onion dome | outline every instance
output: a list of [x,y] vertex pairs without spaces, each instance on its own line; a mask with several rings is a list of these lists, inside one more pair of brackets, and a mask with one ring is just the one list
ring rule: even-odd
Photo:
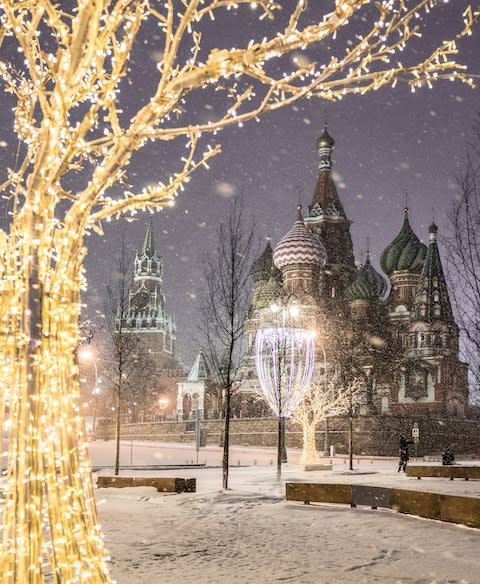
[[381,258],[381,266],[384,272],[389,275],[396,271],[406,271],[414,273],[420,273],[422,269],[425,257],[427,252],[427,248],[418,238],[411,228],[408,218],[408,208],[404,209],[404,222],[401,230],[398,235],[383,252]]
[[367,258],[364,265],[362,266],[361,271],[364,275],[366,280],[369,284],[375,293],[379,298],[382,298],[386,292],[388,286],[385,278],[374,269],[370,261],[369,253],[367,251]]
[[270,278],[272,270],[273,264],[273,252],[270,241],[270,238],[267,238],[267,243],[264,250],[260,256],[253,262],[251,270],[251,274],[254,282],[258,282],[262,280],[266,281]]
[[373,300],[376,296],[376,291],[370,283],[367,278],[366,272],[362,269],[353,283],[349,287],[346,291],[345,294],[348,300],[351,301],[364,300],[369,301]]
[[255,288],[252,302],[254,309],[261,309],[270,307],[273,304],[277,303],[282,293],[282,285],[278,278],[273,275],[273,269],[272,274],[268,281],[262,280],[258,282]]
[[305,226],[301,212],[300,204],[297,208],[297,218],[293,226],[285,236],[281,240],[275,249],[273,259],[275,266],[280,269],[288,265],[303,264],[321,266],[325,265],[327,258],[325,248],[319,239]]
[[335,142],[335,141],[329,134],[327,130],[327,123],[325,123],[324,128],[324,130],[322,134],[318,139],[316,143],[317,149],[319,149],[326,148],[333,149]]

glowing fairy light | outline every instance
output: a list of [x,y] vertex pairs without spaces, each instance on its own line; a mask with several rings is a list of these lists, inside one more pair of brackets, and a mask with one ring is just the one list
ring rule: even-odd
[[260,386],[264,397],[276,416],[289,417],[298,406],[311,379],[314,365],[314,350],[313,333],[304,329],[287,327],[265,327],[258,330],[256,336],[256,365]]

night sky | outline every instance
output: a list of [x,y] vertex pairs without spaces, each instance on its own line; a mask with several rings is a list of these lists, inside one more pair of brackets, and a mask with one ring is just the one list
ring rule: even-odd
[[[400,230],[407,192],[411,225],[421,240],[428,241],[428,226],[434,218],[440,229],[440,238],[446,227],[446,215],[456,191],[455,176],[458,172],[468,143],[473,139],[473,125],[480,110],[479,92],[457,82],[441,81],[432,90],[421,89],[413,93],[405,86],[347,98],[332,104],[315,99],[298,102],[295,106],[268,114],[258,123],[250,122],[242,128],[231,128],[215,138],[223,144],[223,154],[212,161],[209,171],[198,172],[177,199],[173,208],[156,213],[153,218],[156,247],[164,260],[164,288],[168,312],[175,315],[177,324],[177,353],[187,367],[191,365],[195,349],[197,297],[201,283],[200,259],[215,243],[215,229],[227,212],[234,196],[243,195],[248,212],[255,215],[260,240],[270,234],[275,245],[294,222],[299,189],[305,212],[310,201],[318,174],[318,155],[315,144],[327,116],[329,133],[335,138],[334,170],[338,191],[348,217],[353,222],[351,230],[357,262],[361,261],[369,237],[372,263],[378,267],[380,254]],[[133,224],[122,221],[104,225],[105,237],[93,235],[87,239],[89,253],[86,263],[88,290],[85,294],[86,316],[93,317],[101,305],[104,283],[111,275],[123,230],[129,243],[132,265],[136,249],[141,245],[150,214],[137,214]],[[150,94],[157,55],[156,34],[147,28],[133,63],[130,85],[123,104],[126,116],[134,103]],[[413,46],[415,59],[425,53],[425,49],[462,29],[461,13],[469,3],[464,0],[457,0],[433,11],[421,38]],[[233,19],[218,20],[206,29],[209,46],[245,45],[253,34],[260,39],[275,28],[273,24],[261,25],[244,8],[238,12],[247,15],[247,26],[239,27]],[[181,150],[165,142],[169,150],[147,145],[135,159],[131,178],[138,188],[164,177]],[[10,164],[16,148],[16,141],[11,137],[10,98],[6,96],[0,108],[0,169]],[[207,121],[220,106],[214,93],[199,92],[186,104],[192,120]],[[472,72],[480,72],[479,26],[473,36],[462,42],[459,61],[467,64]],[[317,47],[302,53],[303,58],[318,60],[336,50],[335,46]],[[323,6],[334,3],[311,0],[308,18],[318,14]],[[361,17],[352,23],[353,33],[361,31],[364,23]]]

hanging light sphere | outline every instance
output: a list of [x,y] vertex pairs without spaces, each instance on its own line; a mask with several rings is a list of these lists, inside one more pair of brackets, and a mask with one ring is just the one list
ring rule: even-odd
[[261,390],[267,402],[275,414],[280,417],[289,417],[299,405],[312,376],[314,363],[314,353],[313,332],[302,328],[282,327],[266,327],[258,330],[256,336],[256,366]]

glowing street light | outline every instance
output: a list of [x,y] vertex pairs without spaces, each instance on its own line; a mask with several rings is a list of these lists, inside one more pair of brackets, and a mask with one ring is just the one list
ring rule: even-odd
[[260,328],[256,335],[256,366],[261,389],[266,400],[278,419],[277,478],[281,477],[282,454],[285,448],[284,443],[284,430],[285,418],[289,417],[297,408],[310,381],[313,373],[314,359],[314,333],[303,328],[286,326],[288,315],[297,316],[299,312],[297,307],[290,307],[290,311],[285,306],[272,305],[271,310],[275,313],[282,313],[281,326]]

